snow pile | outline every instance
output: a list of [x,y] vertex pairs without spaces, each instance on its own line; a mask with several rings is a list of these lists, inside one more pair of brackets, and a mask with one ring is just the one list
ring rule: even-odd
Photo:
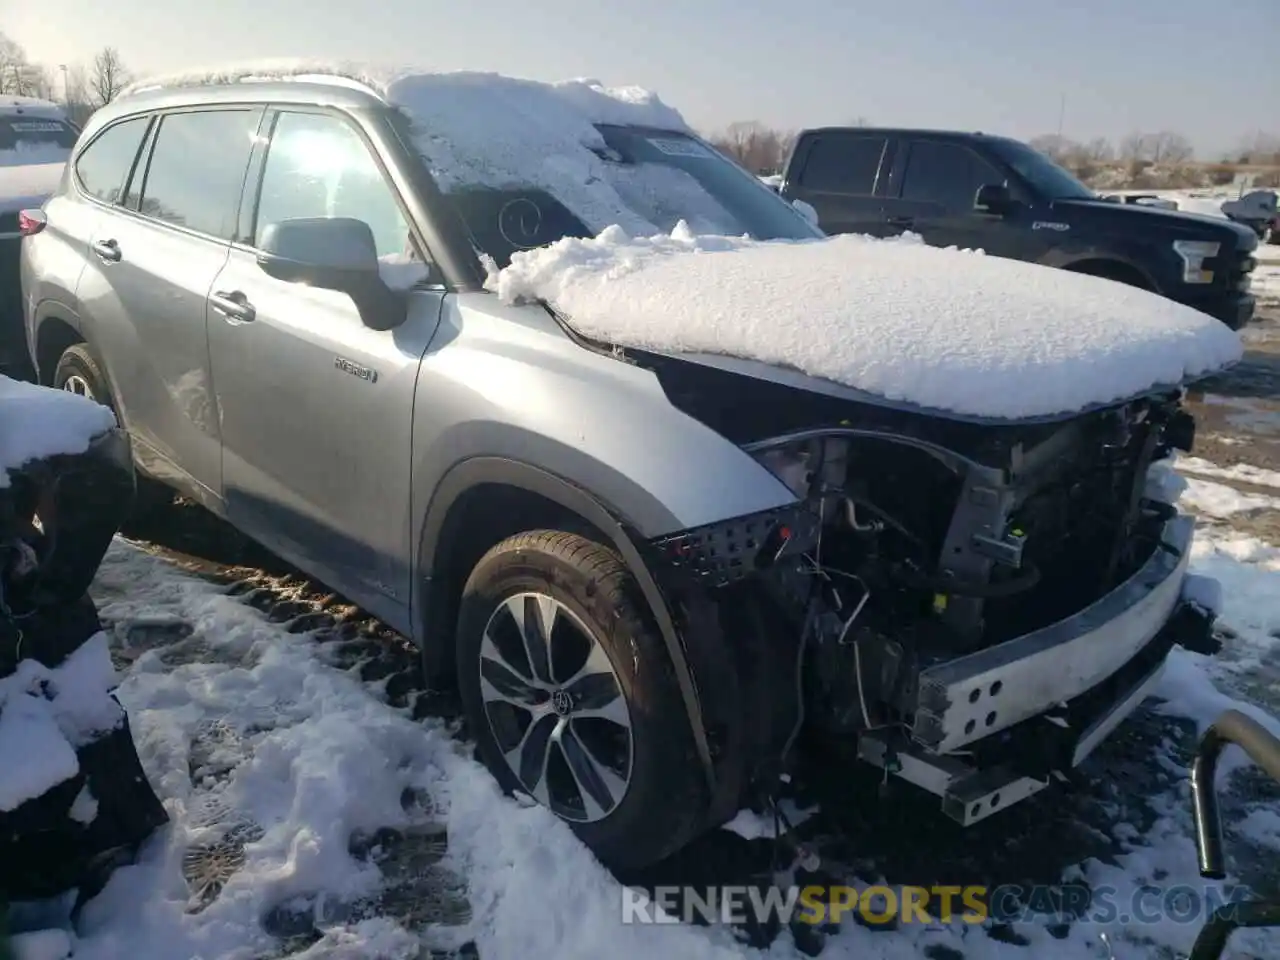
[[[20,662],[16,671],[0,681],[0,812],[10,811],[79,773],[76,749],[118,726],[124,714],[109,694],[117,683],[105,633],[99,632],[52,670],[31,659]],[[89,797],[80,807],[87,814]]]
[[771,241],[695,236],[681,224],[671,235],[633,239],[616,226],[589,240],[566,238],[544,248],[516,253],[509,266],[489,278],[488,285],[509,303],[523,297],[547,300],[585,335],[620,345],[663,352],[724,355],[786,367],[893,400],[966,415],[1013,418],[1058,414],[1127,398],[1155,386],[1176,384],[1236,362],[1244,352],[1239,336],[1208,316],[1153,294],[1093,277],[973,253],[927,247],[915,236],[884,241],[849,234],[815,241]]
[[1280,498],[1244,492],[1229,486],[1187,476],[1185,489],[1182,499],[1182,505],[1191,511],[1217,519],[1227,519],[1236,514],[1260,510],[1280,510]]
[[85,452],[94,437],[116,426],[115,416],[110,409],[82,396],[18,381],[0,374],[0,489],[10,486],[9,471],[16,470],[31,461],[58,455],[72,455]]

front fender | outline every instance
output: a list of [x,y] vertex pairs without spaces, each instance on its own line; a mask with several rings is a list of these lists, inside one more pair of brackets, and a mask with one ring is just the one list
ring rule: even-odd
[[[494,457],[520,462],[565,479],[611,507],[645,539],[793,504],[793,493],[744,449],[674,406],[653,371],[585,349],[570,341],[545,311],[535,307],[504,307],[488,294],[447,300],[437,337],[443,347],[424,356],[415,400],[412,481],[416,491],[434,491],[452,467],[474,457]],[[427,505],[414,502],[413,529],[420,529]]]

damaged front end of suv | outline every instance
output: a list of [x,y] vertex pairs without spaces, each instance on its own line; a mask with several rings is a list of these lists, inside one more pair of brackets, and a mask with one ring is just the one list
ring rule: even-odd
[[[968,421],[806,391],[695,363],[647,355],[635,360],[655,371],[672,403],[750,452],[797,496],[793,506],[663,537],[650,544],[677,609],[685,611],[690,658],[704,679],[724,675],[713,663],[697,664],[697,625],[687,618],[705,600],[744,651],[737,664],[755,720],[746,734],[720,746],[720,763],[748,783],[764,784],[787,764],[801,725],[851,749],[859,759],[937,795],[947,817],[969,825],[1036,793],[1081,763],[1154,688],[1173,644],[1211,654],[1217,583],[1187,574],[1193,522],[1169,504],[1153,464],[1193,445],[1195,427],[1175,387],[1063,418],[1009,423]],[[732,713],[717,680],[699,686],[709,727]]]

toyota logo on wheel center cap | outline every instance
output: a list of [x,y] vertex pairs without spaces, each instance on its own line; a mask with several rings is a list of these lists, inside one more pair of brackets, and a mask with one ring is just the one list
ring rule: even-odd
[[556,690],[551,697],[551,705],[557,716],[566,717],[572,712],[574,704],[573,698],[570,694],[563,690]]

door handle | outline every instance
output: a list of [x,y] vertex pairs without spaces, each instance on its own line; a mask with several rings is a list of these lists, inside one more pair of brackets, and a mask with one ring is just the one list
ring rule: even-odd
[[891,216],[887,218],[887,224],[891,226],[908,228],[914,225],[914,217],[908,216]]
[[112,239],[93,241],[91,245],[94,252],[101,260],[108,262],[116,262],[120,261],[122,255],[116,240]]
[[234,321],[247,322],[254,320],[256,315],[256,310],[241,291],[219,291],[210,295],[209,300],[214,309],[222,315]]

